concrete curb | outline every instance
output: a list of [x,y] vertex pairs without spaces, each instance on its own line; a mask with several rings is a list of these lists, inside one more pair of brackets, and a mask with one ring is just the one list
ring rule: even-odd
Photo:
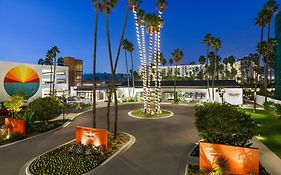
[[190,158],[194,157],[192,156],[191,155],[192,151],[198,146],[198,142],[196,143],[194,143],[192,147],[191,145],[191,148],[188,154],[188,156],[186,164],[185,171],[184,175],[188,175],[188,171],[190,162]]
[[163,117],[142,117],[136,116],[131,113],[134,111],[130,111],[128,114],[130,117],[139,119],[148,120],[157,120],[169,118],[173,116],[175,114],[171,111],[169,111],[171,114],[167,116]]
[[[83,174],[84,175],[88,175],[93,174],[106,164],[111,160],[118,156],[119,156],[126,151],[134,144],[136,140],[135,137],[130,134],[123,132],[123,133],[127,134],[130,138],[130,140],[116,152],[107,159],[102,163],[92,170],[88,172]],[[46,153],[40,154],[40,155],[36,157],[24,164],[24,165],[20,170],[19,175],[34,175],[29,171],[29,167],[31,163],[39,157],[43,155],[60,147],[69,143],[73,142],[75,139],[72,140],[59,146],[55,148],[45,152]]]
[[64,123],[64,124],[59,127],[48,131],[43,133],[41,133],[37,135],[25,138],[25,139],[20,140],[10,143],[3,145],[0,146],[0,149],[5,147],[20,143],[26,141],[39,137],[43,135],[48,134],[52,132],[56,131],[62,128],[66,127],[71,123],[74,118],[87,112],[91,111],[91,109],[88,109],[88,110],[75,114],[74,116],[69,119],[70,120]]

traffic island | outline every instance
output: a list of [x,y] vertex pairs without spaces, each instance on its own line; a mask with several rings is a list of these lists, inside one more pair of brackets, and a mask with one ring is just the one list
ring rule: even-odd
[[131,111],[127,114],[130,116],[134,118],[143,119],[163,119],[171,117],[175,114],[174,113],[168,110],[162,110],[160,114],[145,114],[143,111],[143,109],[138,109]]
[[101,146],[97,146],[78,144],[73,140],[50,151],[32,160],[26,164],[25,171],[26,175],[39,174],[83,174],[96,171],[100,166],[105,164],[114,157],[118,155],[118,154],[132,146],[135,141],[135,138],[129,134],[121,132],[117,134],[117,139],[113,139],[113,133],[109,131],[108,138],[108,146],[106,150]]

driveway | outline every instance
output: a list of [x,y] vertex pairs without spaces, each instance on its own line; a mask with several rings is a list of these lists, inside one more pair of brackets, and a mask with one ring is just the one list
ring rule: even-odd
[[[157,175],[183,175],[188,151],[193,143],[198,140],[198,133],[194,125],[194,112],[193,107],[176,105],[163,105],[163,108],[173,111],[176,114],[170,118],[158,120],[147,120],[137,119],[129,117],[127,113],[131,110],[142,106],[140,105],[119,105],[119,130],[132,134],[137,139],[134,145],[122,155],[113,159],[108,163],[96,171],[95,175]],[[40,154],[41,154],[70,140],[74,139],[75,135],[75,126],[79,125],[82,126],[91,127],[92,123],[91,111],[86,113],[75,118],[75,119],[71,124],[66,127],[30,140],[24,141],[17,144],[5,147],[0,149],[0,163],[1,175],[15,175],[19,173],[20,169],[26,162]],[[106,108],[99,108],[97,111],[97,127],[101,128],[105,128],[106,120]]]

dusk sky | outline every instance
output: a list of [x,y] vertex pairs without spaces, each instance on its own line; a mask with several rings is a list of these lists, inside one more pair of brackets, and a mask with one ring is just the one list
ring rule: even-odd
[[[38,58],[44,58],[46,51],[54,45],[58,46],[61,52],[58,56],[70,56],[84,60],[84,73],[92,73],[93,45],[93,32],[95,12],[90,0],[0,0],[0,61],[12,61],[30,63],[37,63]],[[200,55],[206,54],[206,48],[202,41],[206,33],[211,33],[222,40],[223,48],[219,53],[223,58],[232,55],[239,59],[254,51],[260,35],[260,29],[255,26],[255,19],[265,0],[168,0],[168,7],[163,16],[165,23],[161,35],[162,42],[161,45],[164,56],[167,60],[171,58],[171,53],[173,49],[178,48],[182,49],[184,53],[184,57],[183,64],[192,61],[197,61]],[[112,43],[113,56],[116,57],[117,48],[121,35],[121,31],[124,20],[126,5],[127,0],[119,0],[119,4],[110,15],[110,27]],[[110,72],[105,29],[105,16],[100,16],[98,39],[98,51],[97,72]],[[132,13],[130,13],[125,38],[133,42],[135,46],[134,56],[136,68],[138,67],[139,61],[134,22]],[[150,13],[156,12],[156,0],[143,0],[143,8]],[[124,55],[122,52],[117,72],[125,72]]]

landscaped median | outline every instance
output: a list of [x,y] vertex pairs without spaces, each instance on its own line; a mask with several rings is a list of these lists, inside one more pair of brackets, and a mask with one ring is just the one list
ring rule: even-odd
[[130,116],[134,118],[143,119],[162,119],[171,117],[175,114],[174,113],[168,110],[161,110],[161,113],[159,114],[145,114],[143,111],[143,109],[137,109],[132,111],[131,111],[127,114]]
[[50,151],[32,160],[26,164],[25,171],[26,175],[56,174],[84,174],[88,172],[92,172],[96,170],[99,166],[108,162],[112,158],[118,155],[118,154],[132,146],[135,141],[135,138],[129,134],[121,132],[117,134],[117,139],[113,139],[113,133],[109,131],[108,136],[108,145],[106,150],[103,146],[86,145],[84,144],[78,144],[73,140]]

